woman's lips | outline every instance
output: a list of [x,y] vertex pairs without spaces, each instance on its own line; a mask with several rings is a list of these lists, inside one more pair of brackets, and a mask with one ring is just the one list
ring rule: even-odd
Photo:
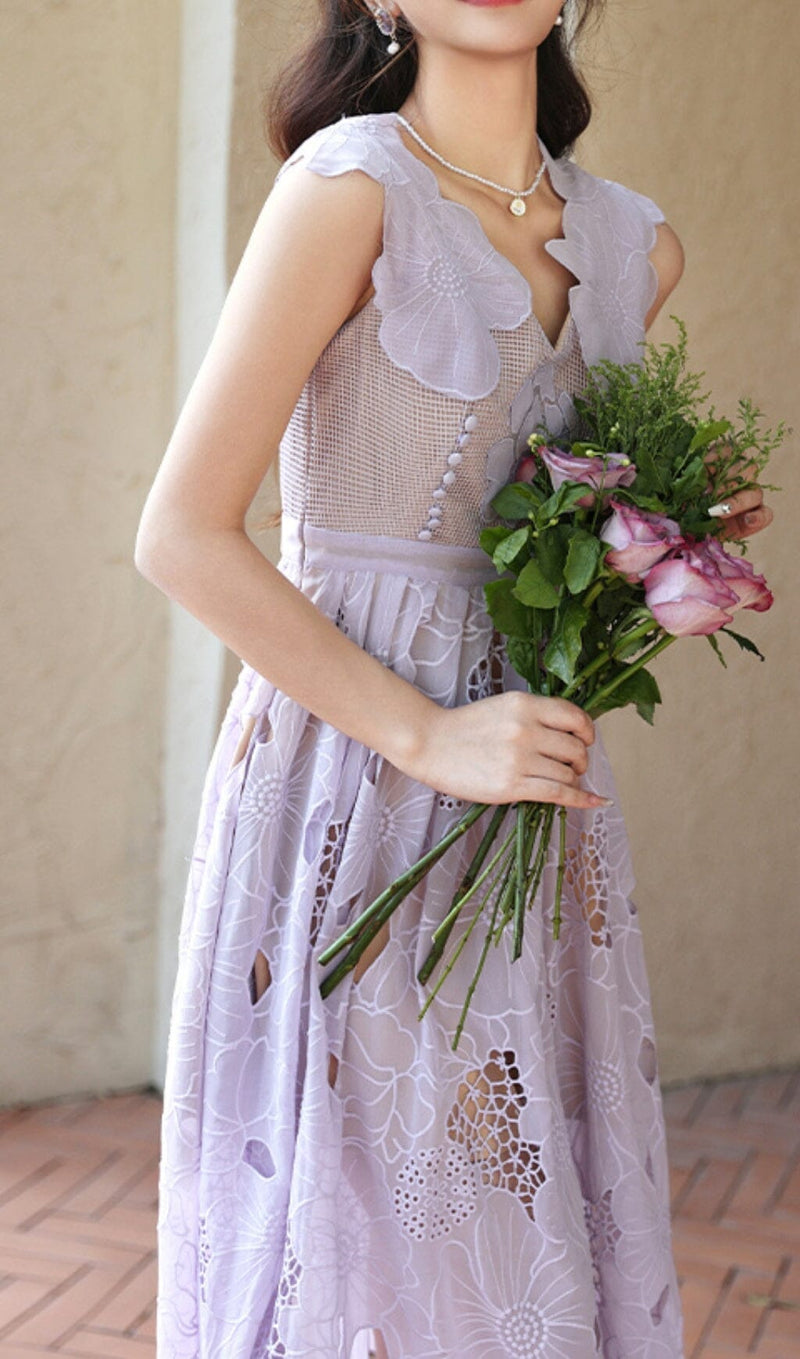
[[461,2],[477,6],[496,6],[517,4],[522,3],[522,0],[461,0]]

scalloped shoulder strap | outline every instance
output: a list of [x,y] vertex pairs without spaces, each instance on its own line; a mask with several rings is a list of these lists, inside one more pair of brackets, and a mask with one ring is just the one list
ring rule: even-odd
[[580,279],[580,286],[571,292],[571,303],[587,367],[603,359],[623,363],[641,361],[645,334],[644,321],[657,291],[657,272],[648,257],[656,242],[656,225],[666,220],[663,213],[652,199],[617,182],[598,177],[573,162],[562,159],[550,162],[551,179],[557,192],[566,200],[563,216],[563,238],[546,243],[546,250]]
[[312,134],[279,169],[278,178],[297,160],[316,173],[334,175],[358,168],[385,186],[383,249],[373,265],[374,303],[382,315],[378,339],[388,357],[428,388],[468,401],[484,398],[496,387],[500,374],[500,355],[491,329],[516,329],[531,313],[530,287],[518,270],[494,250],[473,213],[462,205],[441,197],[434,174],[405,147],[398,134],[394,114],[349,116]]
[[335,175],[359,168],[385,186],[408,182],[409,176],[390,154],[385,143],[386,122],[378,115],[361,115],[341,118],[338,122],[327,125],[310,135],[280,167],[275,177],[276,181],[295,163],[303,162],[307,168],[324,175]]

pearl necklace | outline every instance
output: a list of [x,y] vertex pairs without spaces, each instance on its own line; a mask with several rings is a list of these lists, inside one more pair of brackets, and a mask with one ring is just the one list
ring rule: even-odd
[[420,145],[436,160],[447,169],[512,196],[512,200],[509,205],[510,212],[517,217],[525,214],[527,206],[524,200],[535,192],[546,168],[546,163],[543,159],[535,178],[529,189],[518,191],[490,180],[451,164],[430,147],[402,114],[396,113],[397,118]]

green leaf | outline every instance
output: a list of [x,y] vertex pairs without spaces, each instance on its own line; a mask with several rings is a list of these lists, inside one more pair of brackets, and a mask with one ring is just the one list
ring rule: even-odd
[[721,627],[720,631],[724,632],[732,637],[742,649],[752,653],[758,656],[760,660],[764,661],[765,657],[751,639],[734,631],[728,627]]
[[589,613],[578,599],[569,598],[561,616],[557,616],[553,633],[544,654],[545,668],[568,684],[574,679],[576,663],[581,651],[581,635]]
[[532,630],[529,610],[519,601],[514,592],[514,580],[508,577],[488,582],[484,587],[487,604],[487,610],[499,631],[509,636],[529,638]]
[[679,504],[688,499],[692,499],[704,493],[708,480],[708,471],[702,458],[693,459],[675,481],[672,487],[672,495],[674,502]]
[[576,594],[585,589],[593,578],[602,547],[600,540],[593,534],[577,527],[571,535],[564,570],[564,578],[571,593]]
[[549,519],[558,517],[573,510],[578,500],[589,493],[592,488],[582,484],[564,482],[555,492],[540,505],[537,514],[537,525],[542,526],[546,525]]
[[602,713],[634,703],[639,714],[652,725],[655,704],[662,702],[657,680],[643,667],[636,670],[619,683],[613,691],[595,704],[590,697],[588,704],[592,717],[596,717]]
[[531,684],[535,683],[536,676],[535,659],[535,646],[533,642],[514,637],[509,639],[506,648],[509,660],[515,671]]
[[497,546],[515,531],[504,526],[497,525],[484,528],[479,535],[479,543],[481,548],[487,553],[489,557],[493,557]]
[[491,502],[492,507],[502,517],[509,520],[527,518],[530,512],[540,504],[542,496],[527,483],[521,482],[506,484],[495,496]]
[[535,554],[545,578],[556,588],[562,583],[564,574],[564,566],[566,558],[566,546],[561,525],[556,525],[540,532],[535,542]]
[[724,668],[727,668],[727,663],[725,659],[716,637],[714,634],[707,634],[707,639]]
[[731,429],[731,421],[726,419],[700,423],[691,441],[687,450],[689,454],[708,447],[710,443]]
[[536,559],[531,559],[525,565],[519,575],[513,591],[515,598],[525,605],[536,608],[552,608],[558,603],[559,593],[543,574],[541,567]]
[[493,564],[501,571],[510,566],[517,556],[527,545],[530,531],[528,525],[509,533],[493,552]]

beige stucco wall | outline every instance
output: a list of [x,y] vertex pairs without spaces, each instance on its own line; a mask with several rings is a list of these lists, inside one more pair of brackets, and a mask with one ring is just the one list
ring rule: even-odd
[[[0,995],[3,1048],[0,1102],[143,1083],[159,1068],[151,1049],[163,1023],[165,962],[158,939],[176,942],[177,891],[165,902],[157,868],[165,822],[163,725],[168,698],[168,604],[132,565],[138,514],[175,420],[175,249],[180,22],[179,0],[11,0],[0,8],[0,86],[3,111],[4,419],[6,560],[2,580],[5,644],[2,946],[5,984]],[[791,550],[798,478],[788,449],[772,476],[788,489],[772,499],[778,518],[750,551],[776,591],[774,610],[745,620],[768,659],[765,665],[729,651],[726,673],[700,638],[679,644],[658,665],[665,703],[652,730],[630,713],[602,718],[629,824],[664,1081],[786,1064],[800,1057],[795,995],[797,840],[793,825],[797,651]],[[798,337],[797,264],[789,252],[798,190],[784,168],[792,156],[786,107],[800,18],[791,0],[710,0],[700,9],[688,0],[613,0],[595,61],[596,118],[580,152],[585,164],[655,196],[684,241],[689,264],[672,305],[689,323],[692,351],[722,406],[743,390],[800,429],[792,356]],[[232,273],[269,185],[272,167],[258,123],[260,91],[310,8],[309,0],[239,0],[229,204],[228,273]],[[174,807],[187,856],[199,792],[197,768],[184,781],[172,771],[184,807]],[[229,653],[224,683],[203,685],[223,709],[239,665]],[[271,503],[275,479],[267,478],[252,519]],[[274,557],[277,535],[256,538]]]
[[6,0],[0,9],[3,306],[2,310],[3,612],[2,953],[0,1101],[124,1086],[148,1079],[154,990],[155,870],[159,832],[160,740],[166,610],[131,562],[139,509],[168,437],[172,416],[172,247],[174,212],[177,7],[162,0]]

